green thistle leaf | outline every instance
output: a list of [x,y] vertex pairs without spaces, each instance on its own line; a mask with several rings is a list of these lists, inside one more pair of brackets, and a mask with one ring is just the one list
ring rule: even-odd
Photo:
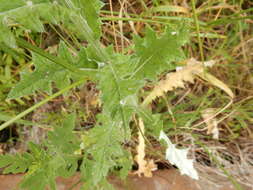
[[166,70],[169,70],[173,68],[171,62],[180,60],[185,58],[181,46],[187,42],[188,34],[187,28],[185,27],[173,30],[168,27],[165,32],[159,36],[149,27],[146,29],[146,34],[144,38],[137,36],[134,37],[135,47],[136,56],[140,59],[138,67],[137,77],[141,79],[149,79],[154,80],[158,74]]
[[[33,52],[33,61],[35,68],[34,72],[26,71],[21,72],[21,79],[19,83],[9,92],[8,98],[16,98],[24,96],[33,94],[37,91],[44,91],[51,95],[52,88],[51,85],[53,81],[57,88],[61,89],[65,87],[70,84],[70,78],[74,78],[76,80],[80,79],[81,76],[77,76],[73,73],[59,65],[58,65],[39,55]],[[90,67],[90,63],[87,59],[84,49],[80,51],[77,57],[72,56],[67,47],[62,41],[59,48],[59,58],[66,61],[70,63],[77,69]],[[80,62],[80,56],[82,59]]]

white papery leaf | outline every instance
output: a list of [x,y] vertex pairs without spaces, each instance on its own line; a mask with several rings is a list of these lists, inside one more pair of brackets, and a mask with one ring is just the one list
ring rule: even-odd
[[199,178],[198,174],[193,165],[193,160],[187,158],[188,149],[177,149],[175,145],[174,145],[163,131],[161,131],[160,134],[159,140],[163,140],[167,143],[168,147],[166,150],[166,159],[172,164],[178,167],[179,170],[182,176],[184,174],[189,176],[194,179],[198,180]]

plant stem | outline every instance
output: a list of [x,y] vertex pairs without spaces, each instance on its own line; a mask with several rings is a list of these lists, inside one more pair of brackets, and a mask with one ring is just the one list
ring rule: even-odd
[[200,36],[200,31],[198,19],[195,6],[195,0],[191,0],[192,4],[192,8],[193,12],[195,25],[196,27],[198,42],[199,47],[200,51],[201,61],[204,62],[204,58],[203,47],[202,42]]
[[84,70],[80,70],[74,67],[70,64],[64,60],[63,60],[58,57],[52,55],[46,52],[42,49],[38,47],[34,46],[26,41],[20,38],[16,38],[16,40],[19,46],[20,46],[36,53],[46,58],[54,63],[55,63],[62,66],[63,67],[72,72],[81,75],[83,75],[87,73],[88,72]]
[[80,80],[68,86],[54,94],[46,98],[40,102],[27,109],[19,114],[13,118],[9,120],[1,125],[0,126],[0,131],[7,127],[19,119],[23,117],[33,111],[39,107],[43,105],[49,101],[60,95],[69,90],[81,84],[85,81],[85,79],[81,79],[83,80]]

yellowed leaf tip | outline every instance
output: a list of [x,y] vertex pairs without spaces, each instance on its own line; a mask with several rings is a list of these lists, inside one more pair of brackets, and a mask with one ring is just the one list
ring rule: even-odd
[[219,88],[228,94],[230,97],[231,98],[233,99],[234,97],[234,95],[230,88],[224,83],[218,79],[214,76],[210,74],[205,72],[206,73],[200,73],[199,76],[203,79],[207,81],[213,85]]

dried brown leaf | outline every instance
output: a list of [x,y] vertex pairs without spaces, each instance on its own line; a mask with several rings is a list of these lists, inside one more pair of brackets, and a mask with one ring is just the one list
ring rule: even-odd
[[157,167],[153,160],[146,161],[145,158],[145,146],[144,131],[145,129],[144,124],[142,119],[140,117],[139,122],[139,126],[138,139],[139,143],[136,150],[137,150],[137,154],[135,157],[135,161],[136,161],[138,165],[138,169],[137,172],[134,172],[140,176],[143,174],[146,177],[152,177],[152,171],[156,170]]
[[163,95],[163,93],[174,90],[176,88],[184,88],[184,82],[188,82],[193,83],[194,81],[194,76],[197,74],[203,73],[204,70],[202,65],[201,62],[197,62],[196,60],[192,58],[187,62],[187,66],[186,66],[181,69],[176,71],[177,72],[167,74],[165,79],[160,81],[155,87],[151,93],[146,97],[143,103],[143,105],[147,105],[153,100]]
[[213,66],[215,62],[213,60],[205,62],[200,62],[193,58],[187,60],[187,65],[177,70],[176,72],[167,74],[164,80],[159,81],[157,85],[155,86],[153,90],[144,100],[142,104],[142,106],[146,106],[151,102],[158,97],[162,96],[165,92],[172,91],[177,88],[185,88],[184,83],[187,82],[193,83],[194,81],[195,76],[198,76],[224,91],[229,95],[231,99],[234,97],[233,93],[229,87],[221,81],[212,75],[206,72],[204,72],[204,67],[208,67]]
[[204,120],[206,124],[207,128],[207,134],[211,134],[213,135],[213,139],[217,139],[219,138],[219,134],[218,123],[216,118],[213,118],[213,116],[216,112],[216,109],[214,108],[210,108],[203,110],[201,113],[202,117]]
[[203,79],[207,81],[213,85],[219,88],[224,91],[229,95],[232,100],[234,96],[234,95],[230,88],[224,83],[212,75],[208,73],[204,72],[206,73],[199,73],[198,75]]

